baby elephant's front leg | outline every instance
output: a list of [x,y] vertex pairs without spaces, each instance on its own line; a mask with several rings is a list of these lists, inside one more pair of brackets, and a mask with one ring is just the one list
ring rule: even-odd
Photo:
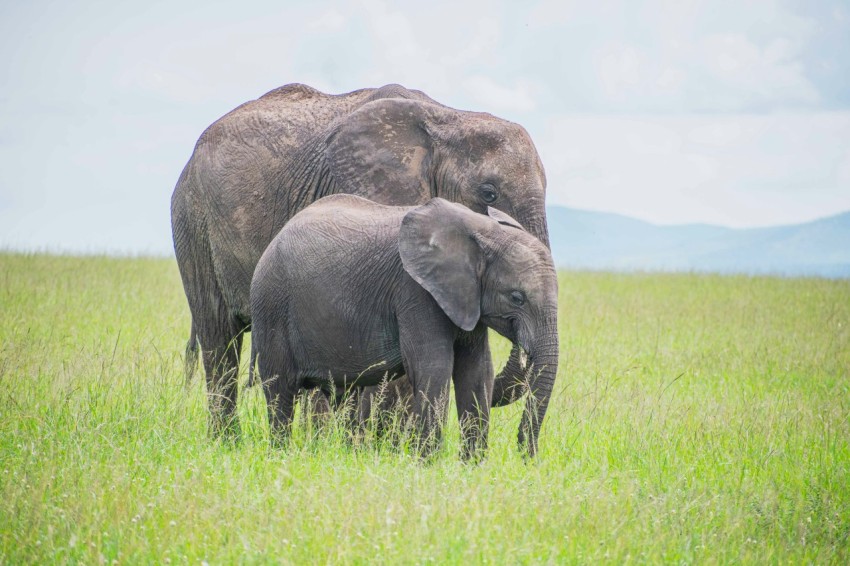
[[457,410],[463,442],[461,458],[477,460],[486,454],[488,442],[489,424],[489,415],[493,391],[494,373],[488,340],[487,328],[480,324],[475,329],[460,336],[455,345],[453,377]]
[[448,403],[448,394],[453,364],[453,342],[450,329],[433,329],[430,325],[424,324],[414,328],[400,328],[401,351],[406,373],[411,382],[413,391],[412,407],[414,424],[418,434],[417,447],[422,458],[428,458],[441,444],[441,430],[445,423]]

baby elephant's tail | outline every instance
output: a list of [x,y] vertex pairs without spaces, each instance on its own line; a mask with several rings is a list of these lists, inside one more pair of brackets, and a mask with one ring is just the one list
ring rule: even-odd
[[185,387],[189,388],[193,379],[198,363],[198,352],[199,348],[197,336],[197,331],[194,318],[191,325],[190,338],[186,347],[184,365]]

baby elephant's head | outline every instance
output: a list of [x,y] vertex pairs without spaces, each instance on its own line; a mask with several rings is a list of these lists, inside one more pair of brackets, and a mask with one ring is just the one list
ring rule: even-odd
[[475,213],[463,206],[437,198],[405,214],[399,236],[399,250],[405,270],[430,293],[442,309],[457,326],[468,331],[481,322],[513,341],[527,354],[531,366],[526,376],[530,393],[520,426],[519,441],[532,456],[536,453],[540,427],[550,399],[558,366],[557,279],[550,251],[508,215],[489,207],[487,216]]
[[411,211],[404,217],[399,239],[400,253],[405,270],[430,293],[453,322],[463,330],[472,330],[480,321],[520,346],[537,368],[557,366],[558,354],[557,301],[557,279],[550,251],[539,241],[524,230],[520,224],[504,213],[489,207],[487,216],[475,213],[462,205],[437,198]]

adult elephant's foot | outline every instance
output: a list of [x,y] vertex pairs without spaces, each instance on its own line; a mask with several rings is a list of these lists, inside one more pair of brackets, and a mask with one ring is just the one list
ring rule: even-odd
[[237,414],[239,354],[241,350],[243,334],[238,332],[230,339],[230,333],[226,333],[222,330],[209,336],[205,336],[200,339],[205,374],[209,415],[208,431],[211,438],[232,441],[238,440],[240,433]]
[[211,439],[219,439],[232,443],[238,442],[240,435],[240,428],[236,408],[236,385],[225,379],[215,381],[208,381],[208,407],[209,411],[208,426],[208,433]]
[[228,388],[210,386],[208,392],[208,407],[209,411],[208,424],[208,433],[211,438],[233,444],[239,441],[240,435],[240,428],[236,408],[236,399],[228,394]]
[[239,424],[238,419],[235,413],[227,417],[223,417],[220,415],[216,415],[211,412],[208,425],[208,431],[210,438],[221,441],[225,443],[234,445],[240,442],[241,438],[241,428]]

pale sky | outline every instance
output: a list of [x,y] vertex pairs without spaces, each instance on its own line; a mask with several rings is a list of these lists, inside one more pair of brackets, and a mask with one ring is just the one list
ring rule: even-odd
[[310,2],[123,2],[80,0],[73,2],[2,2],[0,15],[0,248],[171,254],[169,197],[200,133],[233,107],[289,82],[302,82],[333,94],[393,82],[421,90],[449,106],[492,113],[524,125],[534,139],[548,173],[548,204],[621,213],[660,224],[701,222],[740,227],[799,222],[850,210],[850,2],[593,1],[481,2]]

